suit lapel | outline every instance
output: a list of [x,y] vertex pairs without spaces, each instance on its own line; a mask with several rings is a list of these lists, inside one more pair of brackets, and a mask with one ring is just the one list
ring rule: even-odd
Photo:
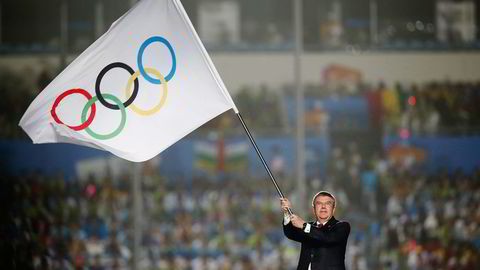
[[338,222],[333,216],[332,216],[328,222],[322,227],[324,230],[328,230],[334,225]]

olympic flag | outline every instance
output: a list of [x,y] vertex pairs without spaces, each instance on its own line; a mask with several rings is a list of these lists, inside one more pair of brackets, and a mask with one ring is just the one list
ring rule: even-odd
[[39,94],[26,111],[19,124],[31,138],[34,143],[73,143],[105,150],[127,160],[138,162],[150,159],[206,122],[231,108],[238,114],[237,109],[198,36],[179,0],[142,0],[113,24],[108,31],[84,51]]

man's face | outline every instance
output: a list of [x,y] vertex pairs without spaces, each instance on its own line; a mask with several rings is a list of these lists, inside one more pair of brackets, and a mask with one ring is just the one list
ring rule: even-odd
[[321,222],[324,222],[330,219],[333,215],[335,209],[335,205],[334,201],[331,197],[319,195],[320,196],[317,196],[314,202],[313,212],[317,220]]

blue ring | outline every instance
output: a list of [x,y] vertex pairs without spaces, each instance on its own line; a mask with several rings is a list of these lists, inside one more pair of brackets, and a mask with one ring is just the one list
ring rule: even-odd
[[166,81],[169,81],[173,76],[176,70],[176,58],[175,53],[172,46],[171,45],[165,38],[158,36],[154,36],[149,38],[141,45],[141,46],[139,50],[137,59],[138,65],[139,70],[141,74],[145,79],[154,84],[161,84],[161,81],[159,79],[155,79],[151,77],[145,72],[142,61],[144,51],[149,44],[157,41],[165,44],[169,50],[172,56],[172,67],[170,71],[166,77],[165,78]]

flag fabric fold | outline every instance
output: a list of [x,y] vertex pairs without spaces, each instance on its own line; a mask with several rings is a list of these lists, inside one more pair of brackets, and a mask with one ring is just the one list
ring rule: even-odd
[[218,115],[230,109],[238,111],[225,86],[200,40],[179,0],[141,0],[113,24],[108,31],[92,44],[53,80],[33,101],[21,119],[19,124],[35,143],[73,143],[105,150],[127,160],[138,162],[150,159],[206,122]]

